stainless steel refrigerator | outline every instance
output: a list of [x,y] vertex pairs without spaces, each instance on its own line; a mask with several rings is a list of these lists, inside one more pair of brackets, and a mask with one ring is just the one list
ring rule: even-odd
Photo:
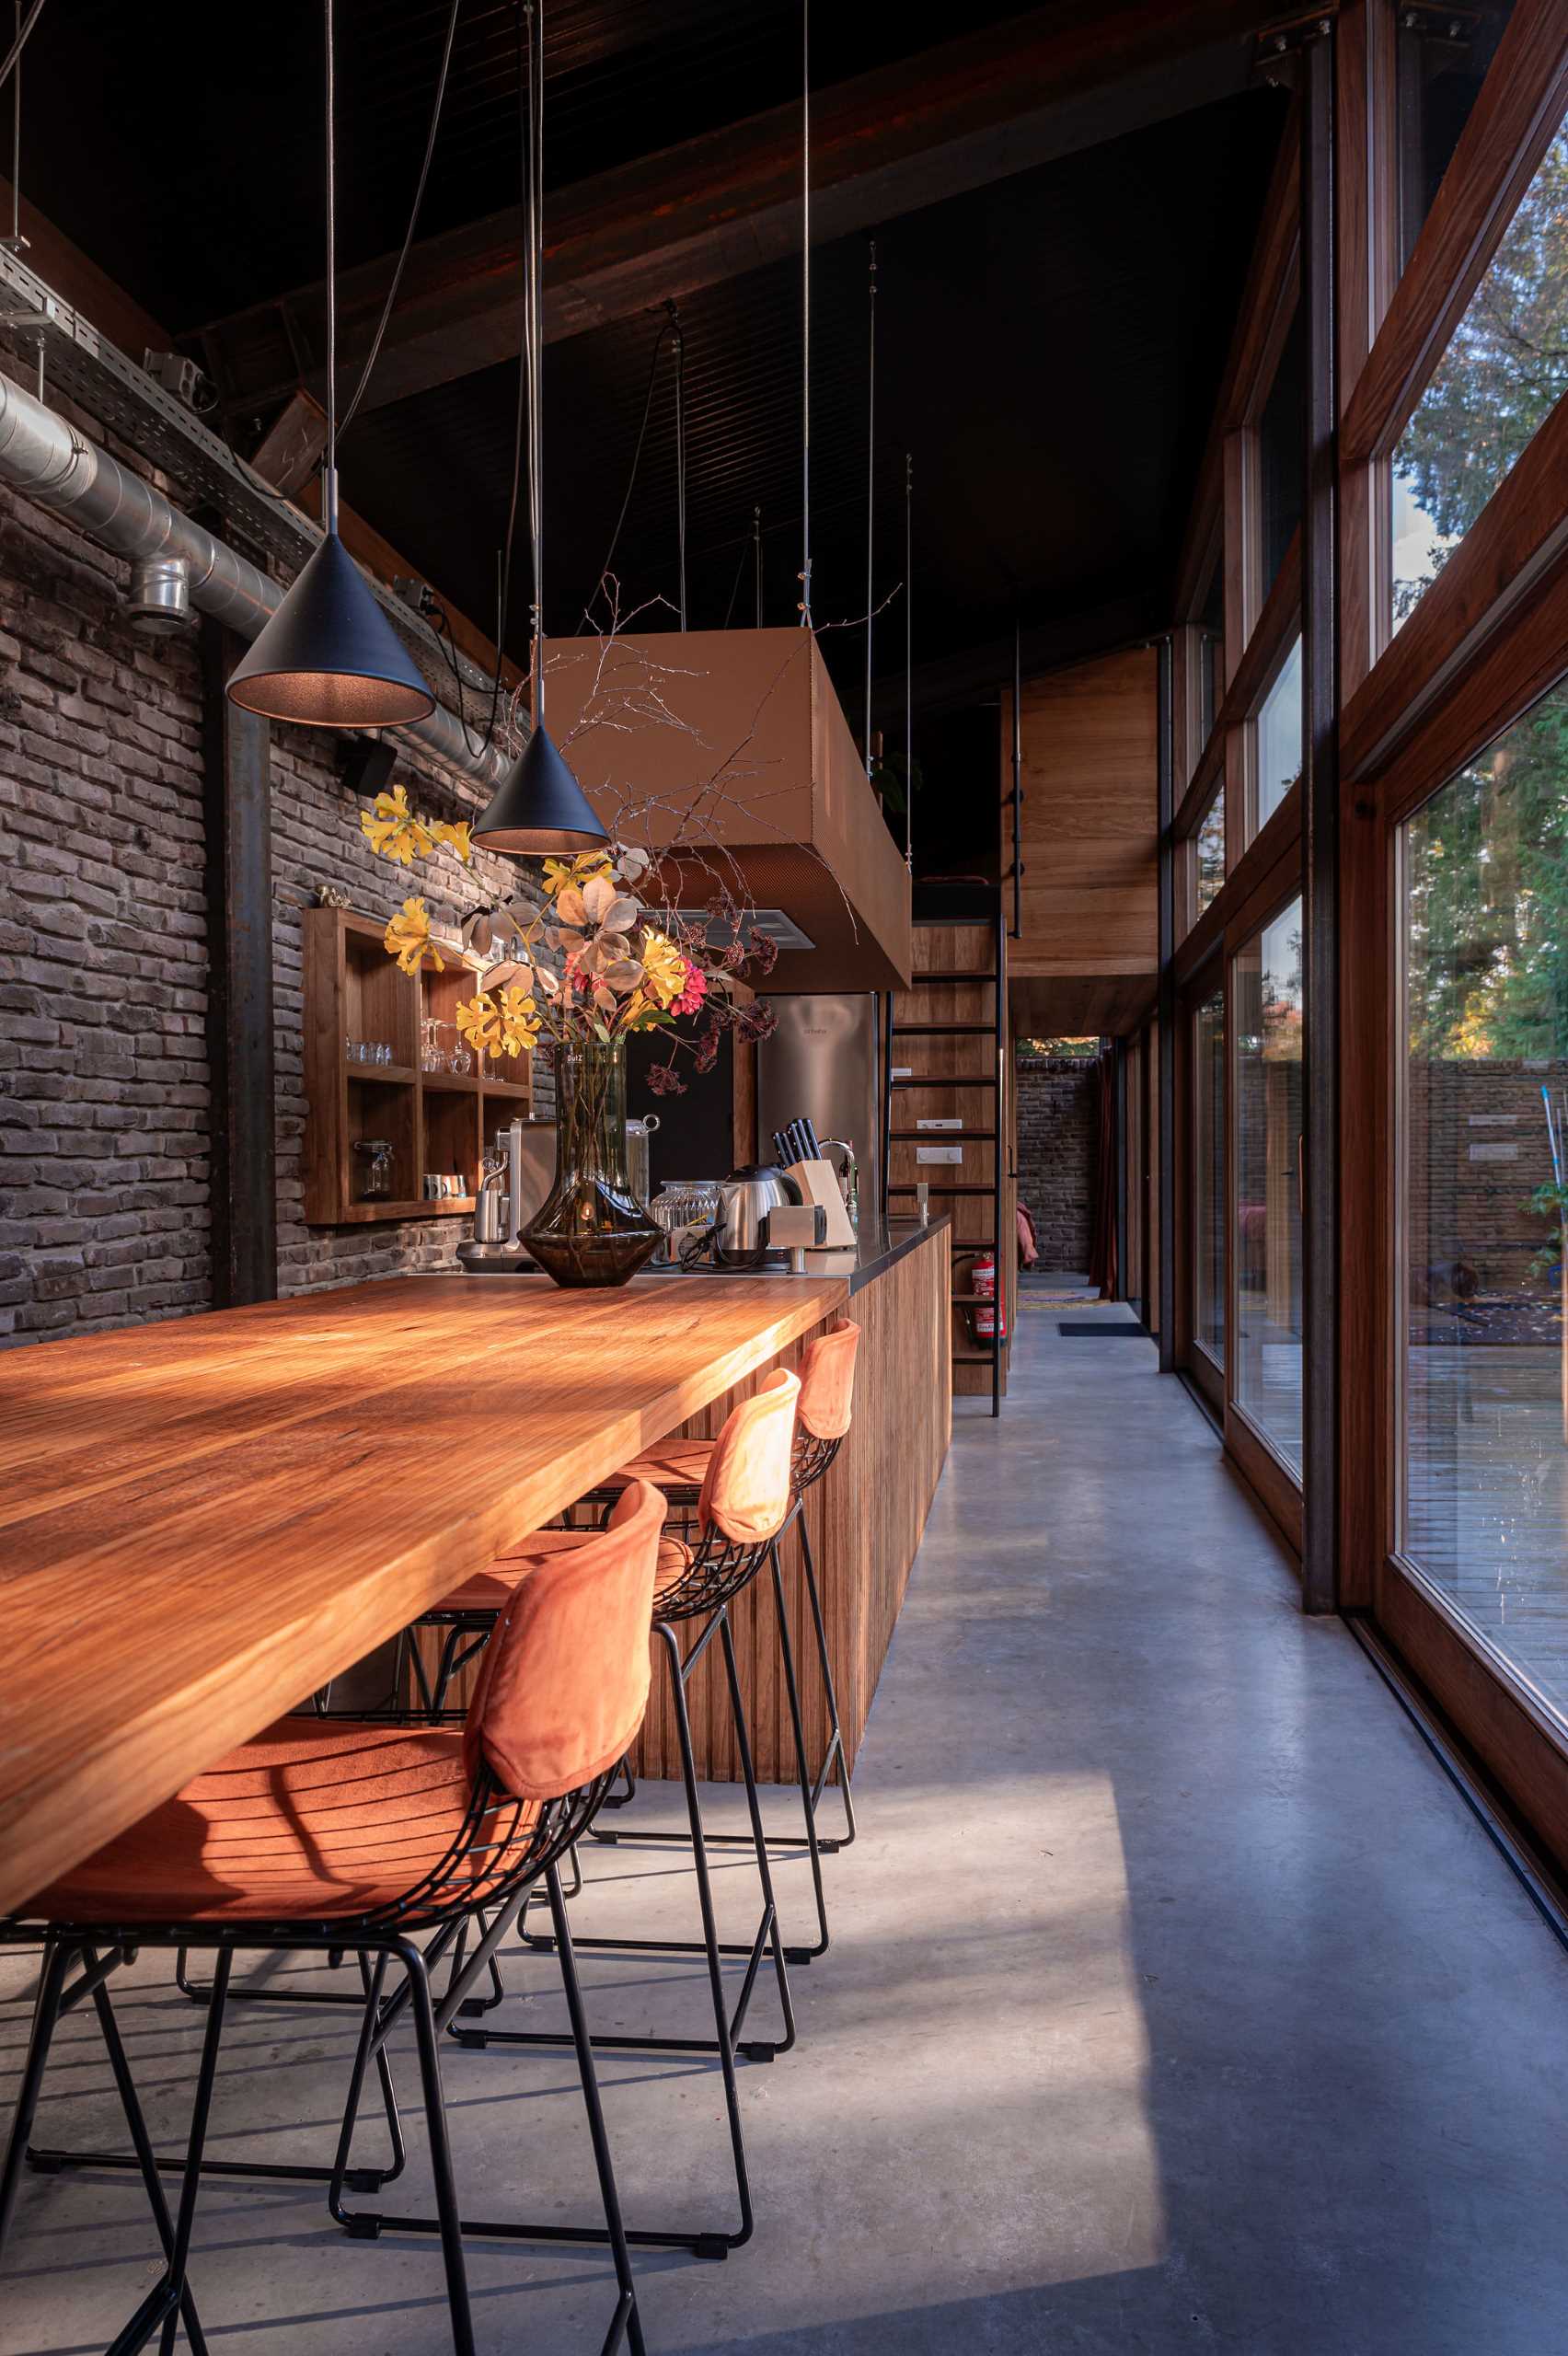
[[797,1117],[810,1118],[821,1140],[836,1138],[848,1141],[858,1160],[862,1216],[877,1213],[881,1200],[882,1085],[881,998],[874,992],[839,995],[776,994],[771,999],[778,1027],[757,1049],[757,1121],[759,1154],[765,1161],[772,1158],[771,1134]]

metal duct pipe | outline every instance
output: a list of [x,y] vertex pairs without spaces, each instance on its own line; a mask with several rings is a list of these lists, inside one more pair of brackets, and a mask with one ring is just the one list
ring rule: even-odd
[[[0,478],[39,504],[65,515],[99,545],[128,559],[179,559],[187,567],[191,604],[253,641],[281,603],[285,591],[268,575],[183,514],[155,487],[120,464],[32,396],[0,373]],[[479,757],[473,755],[459,720],[440,705],[429,717],[387,733],[432,754],[489,791],[509,765],[508,756],[494,744]]]

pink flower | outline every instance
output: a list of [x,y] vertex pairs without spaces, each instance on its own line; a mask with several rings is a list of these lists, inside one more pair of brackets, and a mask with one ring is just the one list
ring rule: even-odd
[[698,967],[688,960],[686,964],[684,982],[680,992],[672,1002],[670,1011],[676,1015],[686,1015],[697,1012],[703,1003],[708,988],[707,977]]

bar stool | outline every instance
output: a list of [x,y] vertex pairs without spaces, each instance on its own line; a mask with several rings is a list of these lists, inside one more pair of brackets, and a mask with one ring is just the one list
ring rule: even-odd
[[[829,1937],[821,1856],[848,1847],[857,1836],[853,1803],[824,1613],[803,1507],[804,1494],[825,1475],[851,1426],[855,1366],[861,1329],[842,1317],[809,1343],[801,1355],[790,1512],[770,1550],[775,1611],[818,1920],[815,1944],[786,1946],[786,1961],[804,1964],[827,1952]],[[790,1526],[798,1526],[804,1585],[813,1627],[829,1734],[822,1766],[813,1783],[810,1769],[779,1551]],[[646,1450],[588,1496],[584,1503],[609,1507],[628,1482],[642,1480],[660,1488],[674,1512],[687,1507],[699,1495],[716,1442],[703,1438],[676,1438]],[[842,1836],[823,1836],[817,1823],[822,1796],[836,1761],[846,1821]],[[607,1826],[597,1820],[591,1837],[602,1843],[685,1842],[686,1834],[640,1831],[635,1826]],[[748,1836],[709,1833],[709,1846],[744,1844]],[[799,1850],[798,1836],[768,1835],[769,1848]]]
[[[657,1954],[700,1953],[706,1959],[714,2034],[711,2038],[595,2033],[597,2050],[716,2054],[721,2062],[739,2212],[737,2227],[704,2236],[698,2254],[717,2257],[750,2239],[754,2219],[740,2113],[735,2056],[764,2063],[794,2046],[796,2028],[727,1606],[759,1573],[791,1508],[791,1463],[799,1380],[778,1369],[732,1411],[710,1451],[688,1521],[663,1537],[651,1632],[665,1660],[679,1745],[702,1934],[700,1941],[575,1934],[579,1949]],[[762,1913],[753,1940],[727,1948],[718,1939],[708,1852],[714,1837],[704,1829],[686,1691],[688,1679],[716,1636],[720,1643],[752,1831],[739,1838],[755,1851],[762,1891]],[[430,1619],[479,1637],[503,1605],[515,1572],[514,1557],[506,1554],[448,1598]],[[742,2038],[764,1957],[771,1960],[785,2027],[780,2039]],[[557,2045],[565,2040],[557,2033],[498,2028],[455,2025],[450,2033],[464,2046]],[[744,1955],[746,1965],[733,2015],[727,2010],[721,1958],[725,1953]],[[520,1924],[526,1947],[537,1950],[559,1945],[559,1927],[548,1934],[527,1932],[525,1906]],[[705,1623],[683,1656],[678,1631],[698,1620]],[[488,2001],[463,2006],[467,2019],[492,2007]]]
[[[559,1875],[559,1861],[587,1827],[642,1719],[650,1685],[648,1631],[664,1507],[657,1491],[640,1484],[601,1533],[549,1533],[551,1543],[523,1551],[462,1729],[286,1717],[61,1878],[0,1928],[0,1945],[47,1942],[34,2021],[0,2185],[0,2247],[11,2221],[54,2027],[62,2014],[92,1998],[163,2253],[164,2272],[112,2346],[117,2356],[161,2331],[166,2352],[181,2319],[196,2356],[205,2348],[187,2270],[232,1964],[237,1950],[356,1952],[366,1963],[370,1981],[330,2182],[329,2212],[356,2238],[393,2230],[440,2235],[455,2356],[472,2356],[474,2339],[463,2251],[463,2235],[603,2245],[612,2250],[618,2293],[604,2349],[645,2350],[628,2244],[695,2247],[701,2236],[624,2229]],[[604,2226],[467,2221],[460,2213],[439,2071],[439,2033],[498,1940],[542,1880],[548,1896],[605,2215]],[[107,1988],[112,1973],[144,1946],[209,1949],[214,1958],[190,2129],[183,2161],[163,2162],[153,2151]],[[415,2028],[438,2212],[434,2218],[349,2211],[343,2202],[357,2112],[369,2065],[406,2011]],[[482,1909],[490,1927],[438,2006],[429,1975]],[[181,2179],[172,2217],[160,2177],[166,2167]],[[45,2167],[88,2161],[95,2155],[40,2153]]]

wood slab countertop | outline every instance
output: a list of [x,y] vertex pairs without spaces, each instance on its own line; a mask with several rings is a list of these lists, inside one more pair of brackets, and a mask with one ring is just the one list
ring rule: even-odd
[[8,1911],[412,1620],[515,1537],[543,1523],[645,1446],[664,1436],[844,1305],[843,1280],[650,1276],[615,1292],[563,1292],[539,1279],[398,1278],[45,1345],[8,1357],[0,1426],[0,1637],[6,1663],[0,1721],[0,1914]]

